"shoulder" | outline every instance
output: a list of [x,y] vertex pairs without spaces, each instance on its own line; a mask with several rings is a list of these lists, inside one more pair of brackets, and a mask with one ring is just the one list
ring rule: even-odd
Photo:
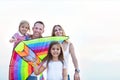
[[28,33],[24,34],[27,36],[30,36],[30,34]]
[[74,47],[72,42],[69,42],[69,48],[70,52],[74,50]]
[[69,48],[69,49],[73,47],[73,46],[72,42],[68,41],[65,41],[64,45],[68,46]]
[[73,43],[69,41],[68,40],[68,45],[71,46],[73,46]]
[[15,35],[19,35],[19,33],[17,32],[15,33],[13,34]]
[[19,33],[18,32],[14,33],[15,34],[11,37],[15,38],[19,36]]
[[73,44],[71,42],[67,40],[68,41],[64,41],[63,44],[69,45]]
[[28,39],[32,39],[32,35],[31,34],[27,34]]

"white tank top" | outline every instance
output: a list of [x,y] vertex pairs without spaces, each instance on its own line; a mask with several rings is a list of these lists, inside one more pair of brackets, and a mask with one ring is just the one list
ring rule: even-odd
[[67,46],[66,50],[64,52],[64,57],[67,68],[68,68],[69,58],[69,53],[70,55],[69,51],[69,47],[70,43],[68,43]]

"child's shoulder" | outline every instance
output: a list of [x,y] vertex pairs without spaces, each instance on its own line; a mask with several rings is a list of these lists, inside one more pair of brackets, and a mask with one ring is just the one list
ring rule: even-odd
[[32,34],[27,33],[24,35],[29,36]]
[[15,34],[11,37],[15,37],[19,36],[19,33],[18,32],[14,33]]
[[19,33],[17,32],[15,32],[14,35],[19,35]]
[[32,37],[32,35],[30,34],[26,34],[26,40],[30,40]]

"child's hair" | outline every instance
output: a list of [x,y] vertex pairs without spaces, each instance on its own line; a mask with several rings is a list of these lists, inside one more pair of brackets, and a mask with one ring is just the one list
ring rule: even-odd
[[22,20],[19,25],[19,33],[20,31],[20,27],[24,24],[28,24],[28,29],[30,32],[30,26],[28,21],[24,20]]
[[60,56],[59,54],[58,59],[63,63],[64,58],[63,49],[61,43],[58,42],[58,41],[55,41],[51,42],[48,50],[48,54],[46,58],[47,58],[47,66],[50,61],[51,59],[52,61],[52,56],[51,51],[50,51],[53,45],[59,45],[60,47]]

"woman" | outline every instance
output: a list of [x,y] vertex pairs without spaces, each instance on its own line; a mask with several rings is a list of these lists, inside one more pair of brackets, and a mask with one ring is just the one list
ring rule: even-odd
[[[67,65],[68,68],[68,65],[69,55],[71,55],[72,61],[74,65],[75,69],[74,78],[74,80],[80,80],[79,72],[80,72],[79,68],[78,67],[78,63],[77,59],[75,55],[74,47],[72,43],[69,41],[67,40],[62,43],[62,44],[64,52],[64,55],[65,61]],[[52,30],[52,36],[66,36],[64,31],[62,27],[59,25],[54,25],[53,29]],[[68,80],[70,80],[69,74],[68,76]]]

